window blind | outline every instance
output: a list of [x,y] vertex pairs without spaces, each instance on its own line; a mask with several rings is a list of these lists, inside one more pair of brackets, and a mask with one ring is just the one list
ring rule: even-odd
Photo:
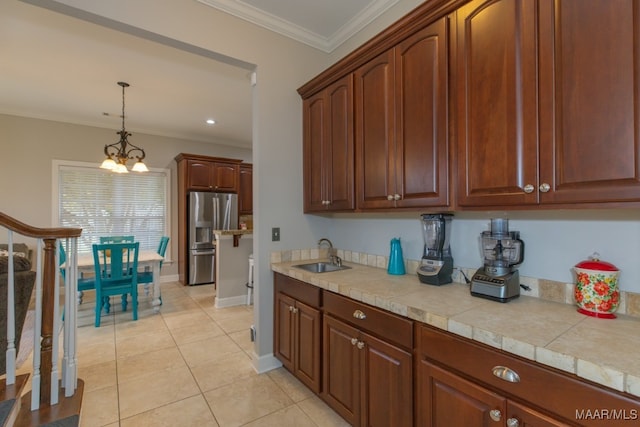
[[134,235],[136,241],[140,242],[140,249],[157,249],[161,237],[167,234],[167,173],[158,172],[118,174],[95,167],[70,166],[60,165],[58,170],[59,218],[60,225],[64,227],[74,227],[83,229],[78,245],[78,253],[91,253],[93,243],[99,243],[99,236]]

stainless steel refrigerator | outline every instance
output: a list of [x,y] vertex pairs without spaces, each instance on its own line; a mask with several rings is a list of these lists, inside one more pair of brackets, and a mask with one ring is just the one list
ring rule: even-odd
[[211,283],[215,282],[215,248],[213,242],[213,230],[229,230],[238,228],[238,218],[237,195],[227,193],[189,192],[188,197],[188,232],[189,264],[188,284],[193,285]]

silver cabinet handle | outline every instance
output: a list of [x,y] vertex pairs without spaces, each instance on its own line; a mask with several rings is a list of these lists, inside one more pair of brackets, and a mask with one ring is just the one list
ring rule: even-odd
[[358,349],[363,349],[364,347],[364,342],[360,341],[358,341],[356,346],[357,346]]
[[395,194],[394,196],[394,200],[396,200],[396,201],[401,199],[401,196],[399,194]]
[[534,190],[534,186],[530,184],[526,184],[523,189],[525,193],[529,194],[533,192]]
[[499,378],[508,382],[516,383],[520,382],[520,378],[518,374],[510,368],[503,366],[495,366],[492,370],[493,375]]
[[289,311],[292,312],[293,312],[294,308],[293,306],[289,306]]
[[545,193],[549,191],[551,187],[550,186],[548,183],[542,183],[539,188],[540,192],[541,192]]
[[352,338],[351,340],[351,344],[354,345],[356,345],[358,341],[358,339],[356,338]]
[[502,416],[501,411],[498,409],[492,409],[489,414],[491,419],[494,421],[500,421]]
[[354,318],[362,320],[366,319],[366,314],[360,310],[356,310],[355,312],[354,310],[353,316]]
[[519,427],[519,420],[516,418],[509,418],[506,423],[507,425],[507,427]]
[[387,200],[392,201],[394,200],[394,196],[392,195],[388,195],[387,198]]
[[293,313],[296,314],[298,313],[298,308],[293,307],[295,308],[293,308]]

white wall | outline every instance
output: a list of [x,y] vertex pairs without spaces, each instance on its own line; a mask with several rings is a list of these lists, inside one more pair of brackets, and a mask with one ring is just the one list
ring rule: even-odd
[[[521,275],[569,283],[573,282],[572,267],[595,252],[599,253],[602,260],[613,263],[621,270],[619,285],[622,290],[640,293],[640,209],[623,210],[582,210],[506,212],[460,212],[453,214],[451,247],[455,265],[466,268],[476,268],[482,265],[479,244],[479,234],[488,228],[490,219],[496,217],[508,217],[510,229],[520,231],[521,238],[525,243],[525,260],[519,268]],[[326,234],[337,248],[389,256],[390,238],[401,237],[404,258],[417,260],[421,258],[424,244],[419,213],[403,213],[336,215],[331,218]]]

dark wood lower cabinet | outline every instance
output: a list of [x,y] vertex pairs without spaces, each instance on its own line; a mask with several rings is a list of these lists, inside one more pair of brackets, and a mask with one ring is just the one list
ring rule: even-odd
[[359,331],[329,316],[325,316],[323,330],[323,387],[322,394],[325,401],[346,420],[352,425],[358,425],[361,416],[360,369],[361,360],[360,353],[355,344]]
[[367,334],[363,334],[364,348],[364,374],[362,383],[364,395],[364,413],[363,426],[413,426],[413,358],[411,353],[384,341]]
[[524,426],[537,427],[578,426],[593,427],[627,426],[637,422],[640,411],[640,399],[592,384],[576,377],[432,327],[421,325],[417,327],[416,355],[418,359],[416,379],[416,390],[417,426],[425,427],[473,426],[520,427]]
[[419,400],[415,407],[419,408],[417,425],[427,427],[469,426],[480,427],[504,426],[511,427],[559,427],[567,424],[540,413],[524,405],[511,401],[506,398],[483,387],[460,377],[423,360],[420,364]]
[[486,426],[491,426],[494,421],[490,417],[490,411],[498,410],[504,413],[506,406],[506,400],[500,396],[450,373],[426,361],[422,360],[419,365],[419,397],[416,407],[418,408],[418,425],[426,427],[469,426],[481,427]]
[[388,426],[409,427],[413,425],[413,359],[411,353],[351,326],[327,314],[324,320],[323,371],[323,397],[326,402],[353,426],[390,427]]
[[640,414],[640,398],[614,391],[566,373],[456,335],[316,287],[298,280],[275,273],[274,353],[286,368],[353,426],[382,427],[557,427],[562,426],[607,427],[636,425]]
[[[321,385],[321,327],[322,317],[319,309],[320,289],[288,277],[280,275],[276,275],[274,338],[275,354],[285,367],[315,393],[320,393]],[[294,298],[295,295],[301,299]],[[300,300],[304,299],[307,303]]]

